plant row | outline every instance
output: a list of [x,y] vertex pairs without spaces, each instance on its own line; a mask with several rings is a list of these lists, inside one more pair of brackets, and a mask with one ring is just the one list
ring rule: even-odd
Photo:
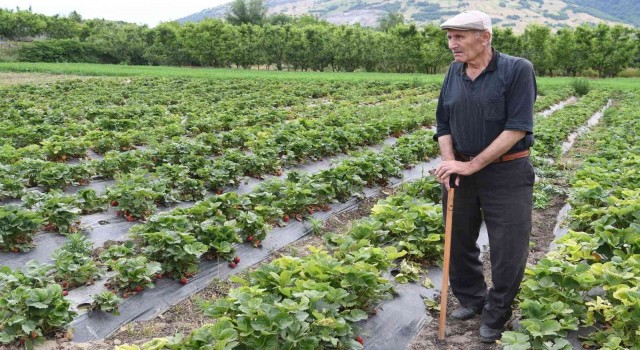
[[[393,108],[389,106],[360,107],[358,111],[339,118],[337,114],[330,114],[319,119],[290,121],[278,127],[265,128],[239,129],[224,133],[201,133],[194,139],[177,136],[146,148],[127,151],[108,151],[101,160],[83,161],[77,164],[62,163],[38,159],[36,154],[37,146],[17,150],[6,144],[2,149],[5,161],[13,164],[0,167],[0,194],[4,197],[20,198],[25,187],[43,186],[45,190],[62,189],[68,186],[86,184],[96,175],[109,179],[118,174],[141,168],[152,171],[163,166],[171,168],[178,164],[187,168],[189,178],[199,182],[201,186],[213,191],[219,191],[228,186],[238,184],[246,176],[262,177],[267,174],[279,175],[283,167],[349,151],[362,146],[378,143],[390,134],[397,135],[432,123],[431,110],[435,107],[431,104]],[[45,143],[57,150],[56,154],[62,158],[72,158],[86,153],[86,142],[74,138]],[[183,170],[172,169],[168,172],[178,172]],[[162,168],[155,173],[164,173]],[[33,153],[24,153],[26,149]]]
[[[17,197],[25,192],[21,186],[42,184],[48,190],[64,187],[70,184],[86,184],[96,169],[106,177],[116,177],[116,185],[108,189],[107,196],[112,204],[119,207],[119,213],[129,220],[144,219],[155,211],[156,205],[204,198],[207,189],[219,193],[226,187],[237,185],[247,176],[261,177],[269,172],[278,175],[285,163],[319,158],[339,152],[347,152],[359,146],[379,142],[390,133],[399,134],[431,122],[411,110],[406,115],[390,114],[385,117],[371,115],[371,122],[349,127],[337,118],[325,121],[325,134],[320,133],[318,123],[302,121],[289,128],[285,128],[271,137],[253,140],[257,150],[253,153],[245,153],[239,150],[230,150],[220,157],[213,159],[207,156],[211,150],[206,144],[188,140],[178,140],[166,143],[156,149],[109,153],[101,160],[73,165],[29,159],[20,160],[12,166],[5,166],[0,174],[1,193],[9,197]],[[104,208],[102,197],[83,189],[84,200],[96,202],[90,210]],[[53,225],[54,230],[68,232],[69,225]],[[27,202],[39,197],[32,191],[26,197]],[[40,198],[60,197],[58,193],[54,193]]]
[[567,140],[570,134],[575,131],[581,126],[586,124],[587,120],[605,105],[610,93],[605,90],[594,90],[581,98],[577,103],[569,105],[544,118],[537,118],[535,121],[535,143],[533,147],[534,155],[543,158],[555,158],[561,153],[563,142]]
[[539,88],[538,95],[534,107],[534,112],[538,113],[548,109],[554,105],[560,102],[565,100],[574,94],[573,90],[567,87],[559,87],[555,88],[547,87]]
[[583,346],[610,350],[638,349],[640,321],[640,290],[640,231],[638,227],[640,207],[640,177],[637,171],[640,165],[640,150],[638,146],[640,127],[637,111],[640,106],[636,93],[627,93],[604,117],[604,125],[592,133],[582,146],[590,152],[573,178],[569,199],[571,207],[568,217],[569,233],[556,240],[557,246],[541,261],[526,270],[526,277],[518,298],[523,317],[521,331],[505,333],[502,340],[506,349],[573,349],[565,338],[569,331],[574,331],[581,327],[594,327],[592,332],[583,339]]
[[116,148],[101,143],[102,139],[114,136],[152,141],[153,130],[165,129],[178,135],[194,136],[202,132],[223,132],[251,126],[268,126],[301,117],[310,118],[327,113],[328,105],[334,110],[337,106],[346,108],[350,105],[383,103],[408,96],[437,96],[436,86],[420,86],[409,82],[389,83],[363,82],[317,82],[311,85],[305,82],[260,80],[217,80],[132,78],[128,80],[116,79],[94,79],[86,81],[66,81],[44,86],[17,86],[0,89],[0,107],[2,119],[7,122],[0,127],[3,142],[18,148],[38,144],[54,136],[70,138],[87,137],[91,147],[99,153]]

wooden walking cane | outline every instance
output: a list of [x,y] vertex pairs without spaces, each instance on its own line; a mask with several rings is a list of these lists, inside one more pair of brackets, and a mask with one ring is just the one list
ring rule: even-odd
[[445,226],[445,235],[444,256],[441,295],[439,330],[438,339],[444,340],[445,336],[446,318],[447,298],[448,288],[449,270],[452,229],[453,211],[454,199],[454,193],[456,174],[452,174],[450,177],[450,187],[447,194],[447,202]]

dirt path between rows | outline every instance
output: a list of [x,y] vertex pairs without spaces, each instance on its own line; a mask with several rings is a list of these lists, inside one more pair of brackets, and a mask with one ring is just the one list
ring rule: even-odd
[[[497,344],[484,344],[480,342],[479,336],[480,318],[476,317],[470,320],[460,321],[447,317],[446,339],[442,341],[438,341],[438,322],[439,314],[433,313],[434,321],[428,323],[413,340],[407,350],[492,350],[502,348]],[[531,246],[527,263],[533,265],[545,256],[549,249],[549,245],[554,238],[554,229],[557,215],[564,204],[564,197],[556,197],[553,203],[544,210],[533,210],[533,224],[530,242]],[[491,280],[489,257],[489,252],[483,252],[485,279],[490,286]],[[460,306],[449,288],[447,308],[448,313]],[[513,320],[519,314],[516,310]],[[507,327],[511,326],[510,322]]]

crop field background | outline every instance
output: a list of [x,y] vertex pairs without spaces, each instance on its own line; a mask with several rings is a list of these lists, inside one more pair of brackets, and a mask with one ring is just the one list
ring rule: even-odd
[[[218,349],[246,348],[259,349],[389,349],[387,340],[403,348],[428,346],[430,315],[436,315],[443,228],[439,185],[427,174],[438,162],[437,144],[432,140],[436,103],[442,76],[417,74],[319,73],[70,64],[0,63],[0,266],[0,344],[31,347],[46,340],[60,342],[67,327],[75,329],[75,342],[102,341],[136,320],[151,320],[213,285],[226,285],[223,293],[197,303],[198,323],[178,336],[175,332],[141,335],[119,349],[196,349],[207,343]],[[536,106],[536,142],[531,159],[536,167],[535,207],[540,213],[558,203],[570,204],[564,225],[569,228],[549,252],[548,240],[532,260],[518,300],[522,328],[504,334],[504,349],[574,349],[584,345],[612,349],[638,349],[640,322],[640,204],[638,187],[640,80],[625,78],[587,81],[588,91],[578,94],[574,78],[541,78]],[[359,217],[342,226],[326,224],[350,211],[360,212]],[[287,247],[311,236],[315,245],[293,254]],[[394,303],[403,298],[414,303],[402,306],[416,312],[394,313]],[[394,330],[414,325],[404,339],[393,339]],[[391,319],[396,323],[385,330],[375,328]],[[106,349],[120,344],[101,342]]]

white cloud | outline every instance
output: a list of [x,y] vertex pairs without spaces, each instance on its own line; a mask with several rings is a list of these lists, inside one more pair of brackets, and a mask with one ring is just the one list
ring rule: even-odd
[[175,20],[211,7],[215,7],[221,4],[230,2],[232,0],[108,0],[104,1],[96,0],[0,0],[0,8],[14,10],[18,7],[23,10],[31,7],[33,12],[48,15],[67,15],[74,10],[80,14],[83,19],[102,18],[109,20],[119,20],[134,23],[154,26],[162,22]]

